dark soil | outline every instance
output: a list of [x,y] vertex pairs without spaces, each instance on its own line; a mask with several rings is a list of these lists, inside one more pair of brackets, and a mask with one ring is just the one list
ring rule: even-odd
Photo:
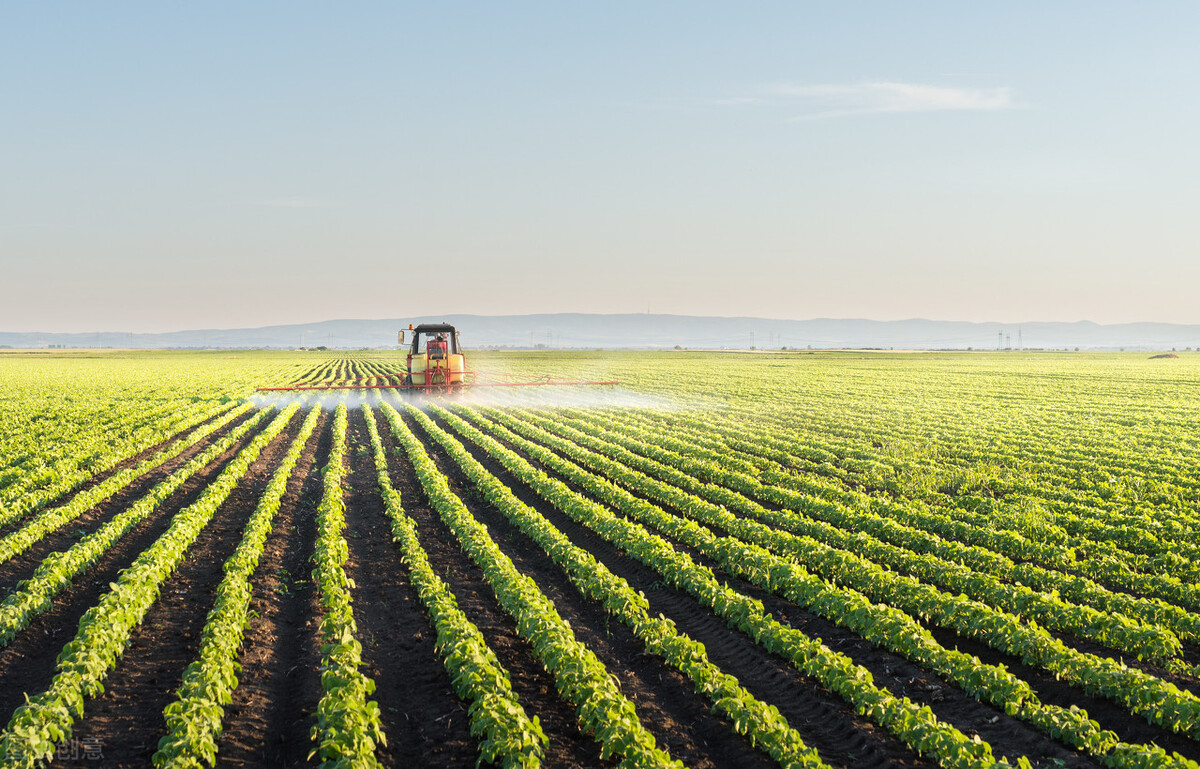
[[191,478],[172,494],[146,519],[135,525],[93,564],[80,575],[72,586],[55,597],[52,608],[32,619],[31,624],[0,652],[0,680],[5,684],[0,689],[0,712],[9,713],[24,701],[25,695],[42,691],[49,686],[56,667],[56,658],[62,646],[73,638],[80,619],[118,577],[119,573],[166,530],[173,515],[194,501],[244,445],[250,441],[261,427],[257,427],[246,436]]
[[429,452],[439,458],[439,467],[450,480],[451,486],[475,516],[489,528],[492,536],[521,572],[534,579],[575,632],[576,637],[590,649],[619,680],[623,693],[635,703],[640,718],[662,747],[691,767],[739,766],[748,767],[773,765],[769,757],[753,748],[745,738],[735,733],[727,721],[712,713],[712,703],[696,696],[688,679],[660,657],[650,654],[629,628],[612,618],[599,603],[585,599],[544,551],[477,495],[472,484],[432,440],[425,440]]
[[[467,705],[454,692],[448,672],[434,649],[436,634],[408,577],[408,571],[392,538],[390,525],[378,487],[373,453],[362,410],[354,410],[349,414],[346,534],[350,554],[345,569],[355,584],[353,606],[363,658],[363,672],[377,683],[373,698],[380,707],[382,725],[389,744],[377,752],[382,762],[387,766],[473,767],[478,757],[478,741],[470,735]],[[406,507],[419,497],[410,477],[402,475],[393,480]],[[385,422],[377,426],[384,435],[388,428]]]
[[316,532],[316,513],[323,491],[320,469],[327,462],[331,443],[329,414],[322,415],[293,471],[252,582],[251,619],[245,635],[240,662],[243,669],[223,723],[223,732],[218,742],[218,766],[255,767],[309,766],[307,756],[313,745],[309,733],[321,692],[318,671],[320,657],[317,636],[320,607],[310,575]]
[[[527,504],[541,512],[555,526],[651,600],[651,613],[661,613],[676,623],[679,629],[704,644],[710,659],[741,682],[754,696],[776,706],[791,724],[825,761],[838,766],[914,767],[933,766],[879,727],[858,715],[853,708],[809,677],[797,672],[788,662],[773,657],[747,637],[730,629],[690,595],[665,586],[660,575],[624,554],[612,545],[547,504],[478,449],[464,443],[480,462]],[[725,762],[716,765],[738,765]]]
[[105,767],[140,767],[148,765],[164,729],[163,709],[174,700],[185,668],[198,656],[201,631],[215,599],[215,591],[224,575],[222,566],[241,542],[245,527],[271,477],[298,432],[304,415],[297,413],[282,434],[269,443],[201,533],[174,574],[164,582],[159,598],[130,636],[130,642],[117,667],[106,677],[104,694],[87,702],[84,717],[76,726],[73,736],[79,742],[102,746]]
[[460,609],[478,628],[504,668],[510,673],[513,689],[527,713],[538,718],[550,741],[544,753],[547,766],[612,766],[616,762],[600,760],[598,744],[580,730],[574,708],[558,695],[551,676],[543,668],[526,641],[518,635],[514,619],[501,608],[481,572],[460,548],[456,539],[430,506],[415,477],[415,473],[407,457],[396,453],[397,444],[388,429],[381,430],[391,463],[390,472],[393,482],[403,495],[405,511],[417,522],[421,542],[435,571],[455,595]]

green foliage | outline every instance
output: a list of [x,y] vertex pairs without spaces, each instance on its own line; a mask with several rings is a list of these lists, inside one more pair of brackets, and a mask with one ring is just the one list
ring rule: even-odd
[[657,746],[655,740],[639,720],[633,703],[621,693],[612,677],[594,653],[577,640],[572,630],[532,579],[520,573],[510,559],[500,551],[484,526],[474,519],[415,437],[392,408],[385,404],[383,409],[395,435],[405,449],[425,493],[443,520],[459,540],[464,550],[481,568],[499,603],[516,620],[518,633],[527,639],[546,670],[553,676],[559,693],[576,707],[581,728],[600,742],[602,758],[615,757],[623,767],[683,767]]
[[507,768],[521,767],[530,769],[541,766],[547,739],[536,716],[529,718],[512,689],[508,672],[500,663],[478,629],[458,607],[453,594],[434,572],[420,543],[415,522],[404,513],[399,493],[394,488],[388,475],[387,458],[371,407],[364,404],[363,409],[371,440],[379,487],[390,519],[394,538],[410,571],[410,578],[437,634],[436,650],[441,656],[457,693],[470,704],[471,733],[481,739],[479,763],[498,764]]
[[[103,690],[103,680],[125,650],[133,630],[157,598],[162,584],[180,563],[192,543],[268,443],[284,429],[298,406],[293,406],[283,412],[249,442],[194,502],[176,514],[167,530],[129,566],[96,605],[83,614],[76,637],[62,649],[51,686],[16,709],[0,737],[0,755],[5,756],[5,767],[34,767],[54,756],[55,745],[69,738],[73,721],[83,714],[85,698],[98,696]],[[23,588],[31,595],[47,592],[42,586],[60,586],[104,551],[113,538],[128,529],[117,526],[107,537],[86,537],[65,553],[67,557],[43,562],[40,577]],[[261,412],[242,426],[247,432],[266,412]]]
[[342,534],[345,524],[342,485],[347,425],[347,409],[343,402],[336,407],[333,429],[333,442],[328,463],[324,470],[324,493],[317,512],[317,540],[313,558],[312,578],[317,587],[324,613],[320,621],[322,697],[318,704],[317,721],[312,730],[312,738],[318,744],[309,757],[318,757],[322,766],[340,769],[368,769],[381,766],[375,755],[376,745],[386,744],[377,703],[368,699],[375,689],[375,683],[361,672],[361,645],[356,638],[350,590],[353,586],[343,567],[348,555],[348,547]]
[[238,653],[249,618],[250,584],[292,472],[318,420],[320,410],[311,408],[286,456],[275,471],[248,524],[237,549],[224,565],[225,576],[218,587],[216,599],[202,632],[198,658],[185,670],[177,699],[163,710],[169,732],[160,739],[152,761],[156,767],[178,767],[215,766],[224,709],[232,700],[232,693],[238,682]]
[[[602,664],[579,644],[547,598],[512,567],[424,452],[434,445],[470,479],[469,502],[493,506],[542,547],[580,590],[680,672],[737,731],[785,765],[817,765],[820,759],[778,713],[709,661],[703,648],[649,609],[644,598],[519,500],[470,455],[481,449],[542,499],[655,571],[659,584],[686,591],[730,625],[839,695],[870,719],[944,766],[986,766],[996,760],[988,745],[873,682],[867,670],[764,612],[762,606],[686,556],[692,548],[725,572],[819,614],[1109,766],[1196,766],[1151,744],[1128,744],[1077,708],[1046,704],[1020,675],[938,642],[930,630],[982,642],[1164,728],[1200,739],[1200,699],[1165,680],[1166,673],[1195,678],[1199,670],[1181,651],[1200,642],[1200,412],[1200,360],[1182,359],[1168,372],[1118,355],[723,355],[677,351],[667,356],[637,353],[471,354],[472,369],[624,381],[624,393],[576,396],[591,407],[562,408],[538,391],[493,395],[500,408],[430,409],[471,451],[420,412],[382,410],[440,515],[452,527],[604,753],[627,765],[671,765]],[[376,354],[205,354],[0,355],[0,561],[20,558],[50,533],[71,533],[72,520],[200,441],[227,434],[90,534],[73,534],[0,603],[0,641],[9,642],[123,536],[220,453],[245,443],[236,459],[106,593],[62,651],[52,685],[14,713],[0,746],[13,766],[35,765],[63,742],[196,534],[279,422],[243,403],[255,385],[350,380],[370,386],[387,383],[397,367]],[[547,736],[516,699],[504,669],[435,574],[391,481],[373,410],[367,410],[371,444],[351,447],[352,456],[373,457],[392,533],[437,638],[436,648],[469,712],[481,764],[539,766]],[[355,632],[344,528],[345,407],[336,414],[312,573],[321,603],[321,703],[313,730],[315,758],[334,766],[374,766],[383,735]],[[311,410],[228,562],[195,659],[167,710],[156,766],[212,766],[222,719],[240,673],[237,659],[248,614],[249,586],[287,478],[318,416]],[[420,424],[424,438],[409,434],[405,421]]]

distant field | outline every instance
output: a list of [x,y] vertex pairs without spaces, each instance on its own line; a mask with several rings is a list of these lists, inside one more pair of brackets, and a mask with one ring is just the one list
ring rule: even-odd
[[0,669],[3,765],[202,766],[670,766],[1198,766],[1200,745],[1200,353],[1152,360],[1147,353],[468,353],[470,369],[621,381],[619,388],[478,390],[460,397],[407,400],[383,389],[349,395],[256,395],[255,387],[353,379],[368,385],[398,374],[400,353],[1,351],[0,363]]

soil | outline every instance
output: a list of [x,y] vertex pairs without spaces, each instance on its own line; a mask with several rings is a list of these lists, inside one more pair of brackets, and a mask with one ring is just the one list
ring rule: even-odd
[[[365,674],[372,678],[387,744],[377,752],[384,766],[472,767],[478,759],[478,739],[470,734],[467,704],[458,698],[435,647],[436,638],[393,539],[379,489],[363,411],[351,410],[344,487],[352,598]],[[308,767],[320,688],[318,620],[322,610],[310,576],[324,466],[329,457],[332,417],[325,413],[300,456],[252,582],[254,595],[240,662],[242,668],[219,742],[219,767]],[[263,489],[298,431],[301,413],[261,456],[189,550],[105,682],[105,693],[90,701],[55,766],[146,767],[163,731],[163,707],[173,700],[184,668],[194,659],[215,588]],[[661,614],[704,646],[710,659],[757,697],[773,705],[831,766],[924,768],[935,766],[787,661],[772,656],[687,594],[664,585],[662,577],[556,510],[480,451],[464,443],[479,462],[574,542],[648,598],[652,614]],[[691,767],[767,767],[773,762],[731,727],[678,671],[647,651],[633,632],[579,593],[554,561],[485,500],[422,427],[405,419],[473,515],[486,525],[500,548],[548,596],[582,642],[606,665],[660,746]],[[474,563],[433,509],[383,415],[375,411],[393,482],[436,570],[509,672],[522,705],[547,732],[546,767],[612,767],[593,738],[580,730],[573,705],[565,701]],[[972,698],[923,669],[799,607],[725,573],[689,548],[673,543],[734,588],[760,601],[771,615],[864,665],[879,686],[931,708],[938,717],[991,743],[997,756],[1028,755],[1035,766],[1094,767],[1097,762]],[[50,683],[59,649],[71,638],[79,618],[133,559],[163,533],[173,515],[198,496],[252,434],[196,475],[108,551],[0,654],[0,705],[10,711]],[[1113,703],[1087,695],[1020,661],[943,630],[930,628],[940,643],[1007,667],[1032,685],[1045,703],[1079,706],[1127,741],[1156,743],[1195,760],[1200,744],[1146,723]],[[100,526],[204,447],[196,446],[0,567],[0,586],[10,589],[46,556]],[[103,760],[89,762],[85,749],[99,747]],[[1087,643],[1063,639],[1088,652]]]
[[309,732],[321,690],[317,671],[320,659],[316,621],[321,609],[310,576],[316,532],[316,513],[323,491],[320,469],[327,462],[330,448],[330,416],[322,414],[294,469],[252,581],[251,618],[244,638],[239,683],[228,706],[218,747],[218,767],[278,767],[309,766],[307,757],[312,745]]
[[[256,428],[167,497],[152,514],[129,530],[93,564],[76,578],[75,582],[54,598],[52,608],[37,616],[0,653],[0,680],[5,684],[0,689],[0,712],[9,713],[23,702],[27,693],[31,695],[48,688],[56,667],[56,659],[61,647],[73,638],[80,619],[118,577],[120,572],[165,531],[174,514],[194,501],[244,445],[249,442],[260,428]],[[101,506],[103,520],[119,511],[120,502],[114,500]],[[30,574],[37,564],[22,564]],[[103,521],[98,519],[93,526],[98,527]],[[11,585],[13,575],[6,574]]]
[[147,766],[164,730],[163,709],[174,700],[185,669],[198,655],[201,633],[216,596],[216,589],[224,576],[223,565],[239,545],[245,527],[271,477],[297,435],[304,415],[297,413],[285,430],[268,444],[189,549],[178,569],[163,583],[159,597],[133,632],[120,664],[106,677],[104,694],[87,702],[84,715],[74,729],[74,739],[102,747],[106,766],[123,767]]
[[[455,695],[449,675],[434,648],[436,637],[394,542],[378,484],[370,439],[361,409],[349,413],[346,532],[349,554],[345,569],[354,582],[353,607],[362,647],[363,671],[377,683],[373,699],[378,703],[387,745],[378,752],[381,761],[388,766],[473,767],[478,757],[477,741],[470,735],[467,705]],[[411,478],[402,475],[394,480],[407,507],[418,497]],[[376,427],[386,433],[386,423]]]

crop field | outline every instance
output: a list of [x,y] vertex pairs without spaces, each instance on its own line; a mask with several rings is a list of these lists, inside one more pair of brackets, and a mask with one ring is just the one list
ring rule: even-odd
[[255,394],[255,387],[354,379],[367,386],[399,372],[398,352],[0,352],[0,756],[5,766],[670,767],[1100,767],[1196,766],[1200,755],[1200,355],[1151,360],[1148,353],[469,353],[474,368],[512,373],[621,380],[619,388],[481,388],[460,396],[408,399],[388,390]]

